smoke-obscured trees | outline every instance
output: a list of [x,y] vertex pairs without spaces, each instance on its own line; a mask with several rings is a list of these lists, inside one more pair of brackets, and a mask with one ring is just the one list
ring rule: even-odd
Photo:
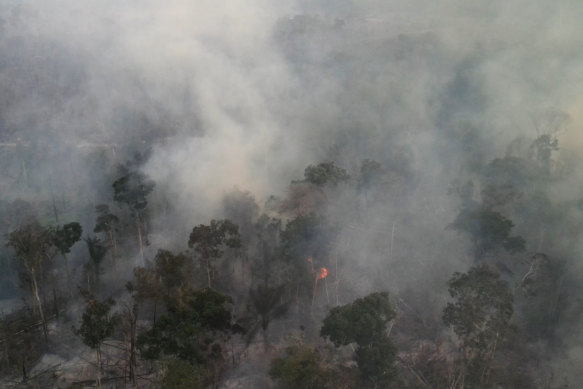
[[69,265],[68,256],[73,245],[81,239],[82,233],[82,228],[80,224],[76,222],[72,222],[51,230],[52,238],[52,242],[62,256],[65,262],[65,266],[67,281],[67,289],[69,297],[71,294],[71,281]]
[[111,252],[114,269],[115,271],[116,269],[117,245],[115,236],[116,234],[117,225],[119,224],[119,219],[117,216],[110,212],[109,206],[106,204],[100,204],[95,207],[97,214],[96,225],[95,223],[94,232],[99,233],[105,234]]
[[337,166],[332,162],[324,162],[317,165],[310,165],[304,169],[304,181],[319,186],[330,185],[334,186],[340,183],[348,181],[350,177],[346,170]]
[[249,290],[249,297],[250,303],[248,308],[250,316],[246,321],[249,321],[246,337],[246,342],[248,346],[261,328],[262,331],[265,350],[269,349],[269,342],[267,330],[271,321],[278,319],[286,314],[289,306],[289,301],[284,300],[285,285],[274,287],[267,287],[260,285],[255,289]]
[[458,366],[459,370],[454,387],[486,388],[493,385],[492,379],[493,375],[492,366],[496,356],[510,330],[510,320],[513,314],[513,295],[508,283],[501,279],[497,271],[486,265],[473,267],[466,273],[455,273],[448,282],[449,290],[453,302],[448,303],[443,313],[443,322],[452,328],[460,340]]
[[225,247],[234,248],[240,247],[241,243],[238,226],[233,223],[229,220],[212,220],[209,225],[199,225],[194,227],[189,237],[188,246],[193,249],[198,255],[203,269],[206,270],[208,287],[211,288],[215,270],[214,262],[223,255],[223,250]]
[[122,171],[123,175],[112,184],[114,191],[114,201],[127,205],[134,216],[137,230],[139,246],[142,261],[145,260],[143,251],[144,237],[144,224],[143,215],[148,203],[147,198],[154,188],[156,184],[144,174],[136,170],[130,170],[125,167]]
[[476,258],[481,258],[485,255],[497,249],[502,248],[510,253],[515,253],[524,251],[525,247],[525,242],[523,238],[519,236],[509,236],[514,225],[512,221],[508,219],[498,212],[485,208],[471,208],[469,209],[464,209],[460,212],[451,226],[455,230],[466,233],[469,235],[474,246],[474,250]]
[[90,292],[95,293],[99,290],[100,284],[101,264],[107,252],[108,248],[98,237],[86,237],[84,240],[87,246],[89,258],[85,266],[85,275],[87,279],[87,290]]
[[6,242],[6,246],[13,248],[17,259],[24,269],[22,280],[24,285],[30,286],[37,312],[42,322],[44,335],[46,340],[48,336],[48,332],[45,315],[41,298],[42,292],[40,286],[40,282],[51,269],[54,255],[52,235],[49,230],[43,227],[36,222],[25,225],[11,232],[7,237]]
[[194,287],[192,259],[183,254],[175,254],[167,250],[159,250],[155,258],[153,267],[138,267],[134,268],[134,280],[133,289],[135,292],[135,297],[138,302],[150,301],[154,303],[154,317],[153,321],[155,326],[156,320],[156,313],[157,305],[163,302],[168,309],[175,309],[184,305]]
[[100,301],[94,296],[90,294],[86,295],[87,304],[82,317],[80,329],[73,328],[76,335],[80,336],[85,344],[89,347],[95,350],[97,363],[97,386],[101,389],[101,372],[102,368],[101,357],[101,346],[104,340],[112,335],[119,320],[119,316],[110,312],[113,305],[115,305],[115,301],[111,298],[104,301]]

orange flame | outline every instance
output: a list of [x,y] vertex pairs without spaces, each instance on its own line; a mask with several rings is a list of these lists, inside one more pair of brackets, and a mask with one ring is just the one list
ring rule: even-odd
[[326,268],[322,267],[320,270],[320,274],[319,277],[320,279],[324,279],[328,274],[328,270]]

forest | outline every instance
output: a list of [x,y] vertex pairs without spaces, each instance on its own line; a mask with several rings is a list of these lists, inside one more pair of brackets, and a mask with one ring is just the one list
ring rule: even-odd
[[45,2],[0,0],[0,386],[5,388],[398,389],[560,389],[581,387],[583,296],[583,216],[582,53],[583,36],[579,22],[583,5],[573,1],[526,3],[443,1],[294,1],[282,7],[263,0],[226,3],[178,0],[174,3],[49,0]]

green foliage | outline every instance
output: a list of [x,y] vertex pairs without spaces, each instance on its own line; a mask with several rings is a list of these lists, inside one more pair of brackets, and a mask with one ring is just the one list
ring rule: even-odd
[[155,183],[142,173],[137,171],[129,171],[115,181],[112,185],[114,192],[114,201],[128,205],[133,210],[140,211],[146,208],[147,204],[147,196],[151,193],[155,186]]
[[167,304],[181,304],[181,298],[189,292],[193,285],[193,269],[191,259],[182,253],[176,254],[166,250],[159,250],[155,258],[154,271],[156,279],[160,282]]
[[186,388],[191,389],[203,389],[208,387],[208,385],[211,381],[211,374],[206,370],[200,366],[196,366],[186,361],[178,359],[173,359],[166,362],[164,374],[160,384],[160,389],[182,389]]
[[498,212],[485,208],[471,208],[469,209],[464,209],[460,212],[451,226],[455,230],[466,233],[469,235],[474,245],[476,257],[480,258],[485,254],[493,251],[498,248],[502,248],[511,253],[523,252],[525,248],[525,242],[523,238],[519,236],[509,236],[514,225],[512,221],[508,219]]
[[394,364],[396,356],[396,349],[387,335],[387,327],[389,323],[396,315],[390,304],[388,293],[384,292],[376,292],[343,306],[333,308],[324,320],[320,333],[324,337],[329,338],[337,347],[354,343],[358,346],[355,353],[361,382],[367,387],[376,388],[385,388],[395,383],[396,375]]
[[299,215],[287,223],[285,229],[281,235],[284,260],[293,261],[303,266],[308,257],[324,257],[325,251],[334,237],[336,230],[329,225],[324,218],[313,214],[307,215]]
[[249,293],[250,301],[249,312],[252,317],[242,322],[249,321],[246,338],[247,346],[252,340],[260,327],[263,331],[265,337],[270,321],[280,318],[286,314],[289,306],[289,301],[283,300],[283,295],[285,291],[285,285],[281,285],[276,287],[267,287],[260,285],[255,289],[251,289]]
[[231,326],[231,315],[226,305],[232,303],[232,299],[228,296],[211,289],[206,289],[195,292],[183,307],[177,307],[161,317],[152,330],[147,331],[139,335],[137,345],[145,359],[158,359],[164,355],[178,358],[196,364],[202,365],[222,360],[221,336],[226,338]]
[[134,273],[134,283],[131,288],[135,291],[135,298],[138,302],[142,302],[146,300],[151,300],[155,302],[159,302],[162,301],[164,294],[160,280],[155,272],[151,268],[135,267],[133,271]]
[[454,301],[447,304],[443,314],[443,322],[452,328],[461,341],[461,362],[465,369],[464,373],[467,384],[472,383],[478,387],[485,387],[489,377],[491,361],[497,348],[502,342],[510,327],[510,322],[513,312],[513,296],[509,285],[501,279],[499,273],[487,265],[473,267],[466,273],[455,273],[448,282],[449,292]]
[[213,262],[223,255],[223,247],[238,248],[241,246],[241,238],[238,231],[238,226],[233,223],[229,220],[212,220],[210,225],[199,225],[194,227],[189,237],[188,246],[200,255],[201,265],[205,268],[207,275],[208,287],[211,287],[214,271],[214,267]]
[[150,300],[156,303],[164,301],[166,305],[169,309],[173,309],[178,306],[183,306],[186,300],[192,292],[193,284],[193,272],[192,259],[181,253],[175,255],[170,251],[161,249],[157,253],[155,258],[153,267],[138,267],[134,268],[134,283],[132,286],[135,291],[135,297],[137,301],[142,302],[146,300]]
[[396,314],[390,304],[388,293],[384,292],[377,292],[356,300],[346,305],[333,308],[324,320],[321,330],[321,336],[328,337],[336,346],[347,345],[352,343],[356,343],[360,345],[368,345],[376,341],[386,335],[386,329],[389,322],[395,318]]
[[86,243],[90,259],[87,265],[88,270],[92,271],[96,279],[97,280],[101,271],[101,264],[107,252],[108,248],[99,238],[95,237],[88,237],[83,239]]
[[64,255],[69,253],[72,246],[81,239],[82,233],[82,228],[80,224],[76,222],[72,222],[51,230],[52,238],[52,244],[58,249],[60,253]]
[[240,246],[240,238],[238,230],[238,226],[233,223],[229,220],[212,220],[210,225],[201,225],[194,227],[189,237],[188,246],[201,254],[202,258],[219,258],[222,254],[222,246],[224,245],[228,247],[235,248]]
[[337,166],[332,162],[326,162],[315,165],[309,165],[304,172],[304,178],[306,182],[319,186],[330,185],[336,185],[342,182],[348,181],[350,177],[345,170]]
[[24,225],[16,229],[9,234],[6,239],[6,246],[13,248],[17,258],[28,270],[35,269],[39,272],[42,263],[50,256],[50,249],[52,246],[52,235],[49,230],[41,226],[38,222],[34,222]]
[[278,382],[278,387],[285,389],[313,389],[336,388],[333,384],[331,372],[322,367],[322,358],[317,352],[310,348],[303,346],[293,346],[286,349],[284,358],[274,358],[270,365],[269,375]]
[[73,328],[74,333],[82,338],[83,342],[92,349],[98,349],[104,340],[108,337],[112,335],[119,321],[119,315],[110,313],[111,309],[116,302],[111,298],[100,302],[94,295],[88,295],[86,308],[82,316],[81,325],[79,329]]
[[375,341],[365,346],[358,347],[356,350],[356,360],[358,364],[361,380],[367,383],[374,388],[385,388],[396,382],[396,370],[394,365],[396,357],[397,351],[391,340],[386,336],[379,336]]
[[97,217],[96,224],[94,230],[95,233],[108,233],[112,231],[119,222],[119,218],[110,212],[108,204],[101,204],[96,206]]

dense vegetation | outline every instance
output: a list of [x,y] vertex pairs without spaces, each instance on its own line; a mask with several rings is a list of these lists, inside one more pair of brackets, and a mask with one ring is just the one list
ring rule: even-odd
[[[572,91],[553,94],[563,67],[525,55],[539,42],[551,59],[570,50],[552,45],[546,31],[511,42],[471,35],[421,29],[397,34],[348,0],[332,7],[345,18],[285,14],[265,27],[266,19],[239,26],[236,20],[255,17],[242,12],[216,19],[231,25],[216,33],[215,20],[197,8],[195,30],[166,35],[170,21],[184,10],[171,6],[145,15],[129,4],[144,35],[126,31],[115,15],[95,6],[100,19],[78,12],[79,21],[67,22],[41,7],[0,2],[0,38],[0,128],[0,387],[14,387],[373,389],[377,388],[520,389],[554,389],[583,386],[579,373],[583,282],[580,265],[583,203],[580,187],[581,158],[567,113]],[[505,68],[520,68],[523,79],[512,88],[492,82]],[[537,92],[544,103],[515,106]],[[60,33],[44,31],[43,14]],[[528,120],[518,120],[511,111],[529,111]],[[485,13],[507,32],[491,10]],[[472,14],[471,6],[464,5],[462,13]],[[540,73],[550,79],[532,81]]]

